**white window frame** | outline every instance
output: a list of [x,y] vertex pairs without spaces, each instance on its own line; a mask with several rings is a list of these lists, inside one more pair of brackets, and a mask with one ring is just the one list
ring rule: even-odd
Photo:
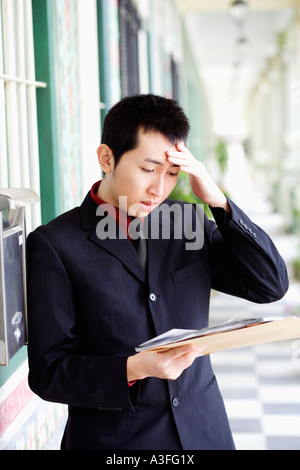
[[[15,188],[20,187],[29,188],[40,194],[39,156],[37,114],[36,93],[37,88],[47,87],[46,83],[35,81],[35,64],[32,7],[31,0],[0,0],[0,187],[7,188]],[[41,223],[41,215],[40,204],[35,204],[26,210],[27,224],[27,230],[30,231]]]

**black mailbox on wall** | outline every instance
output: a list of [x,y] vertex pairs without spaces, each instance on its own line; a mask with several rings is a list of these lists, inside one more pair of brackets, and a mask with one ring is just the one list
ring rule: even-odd
[[39,197],[32,191],[28,189],[0,189],[0,365],[4,366],[8,365],[9,361],[27,342],[27,323],[26,300],[26,252],[25,248],[26,234],[25,208],[30,205],[39,201]]

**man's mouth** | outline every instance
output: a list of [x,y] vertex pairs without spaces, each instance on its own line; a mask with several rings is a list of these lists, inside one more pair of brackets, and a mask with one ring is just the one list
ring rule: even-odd
[[149,211],[153,210],[157,205],[158,204],[151,201],[140,201],[140,205],[142,206],[144,210],[148,212]]

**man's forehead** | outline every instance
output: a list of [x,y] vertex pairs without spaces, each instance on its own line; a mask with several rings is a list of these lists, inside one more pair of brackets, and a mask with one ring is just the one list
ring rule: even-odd
[[177,165],[172,165],[168,162],[166,152],[176,150],[175,144],[170,141],[167,136],[159,132],[155,131],[149,131],[145,132],[142,128],[139,133],[138,143],[134,153],[137,155],[139,160],[148,163],[156,164],[162,166],[177,167]]

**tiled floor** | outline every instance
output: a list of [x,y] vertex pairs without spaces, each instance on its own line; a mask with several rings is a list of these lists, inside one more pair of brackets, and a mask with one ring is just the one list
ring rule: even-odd
[[[300,450],[300,340],[291,340],[222,352],[213,354],[211,358],[227,410],[237,450]],[[258,306],[217,293],[213,298],[211,312],[211,324],[222,323],[237,315],[245,317],[260,315],[264,312],[273,313],[279,313],[285,309],[284,301],[266,306]]]

